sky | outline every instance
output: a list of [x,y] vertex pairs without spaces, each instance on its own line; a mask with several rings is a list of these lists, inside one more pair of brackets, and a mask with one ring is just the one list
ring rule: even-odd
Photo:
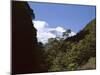
[[[64,4],[48,3],[32,2],[28,2],[32,10],[33,8],[35,15],[35,20],[33,20],[33,22],[35,26],[38,31],[38,35],[37,36],[41,41],[41,38],[43,42],[44,41],[43,38],[45,38],[47,36],[49,37],[44,40],[47,40],[48,38],[55,37],[56,37],[57,33],[55,36],[54,33],[50,33],[53,32],[54,30],[59,33],[62,32],[63,32],[67,29],[72,29],[70,30],[74,33],[71,35],[75,35],[75,33],[76,33],[83,29],[86,25],[88,23],[96,17],[96,13],[95,9],[96,10],[95,6],[91,6],[87,5],[89,6],[80,5]],[[41,37],[42,35],[42,39]],[[46,32],[48,33],[45,33]]]

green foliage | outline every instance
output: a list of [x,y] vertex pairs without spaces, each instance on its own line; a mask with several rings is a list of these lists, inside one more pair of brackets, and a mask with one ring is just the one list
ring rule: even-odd
[[70,31],[72,30],[68,29],[64,32],[63,33],[63,37],[67,37],[66,38],[70,36],[68,35],[72,32]]
[[81,65],[79,69],[95,69],[96,67],[96,58],[95,57],[91,57],[88,61],[88,62],[83,65]]
[[[46,43],[44,47],[43,51],[44,50],[45,62],[48,63],[48,71],[67,71],[72,70],[85,69],[89,69],[90,66],[91,69],[95,67],[96,66],[92,67],[91,66],[96,64],[95,61],[95,59],[89,59],[91,58],[95,58],[96,56],[96,28],[95,30],[96,26],[95,27],[96,23],[96,20],[94,20],[92,21],[86,25],[86,27],[78,33],[77,34],[77,35],[71,37],[68,37],[70,33],[71,33],[71,30],[70,29],[65,32],[64,31],[63,37],[66,36],[69,38],[64,39],[60,38],[59,37],[59,41],[58,38],[51,38],[49,39],[47,45]],[[86,65],[83,69],[83,64],[84,66],[86,63]]]

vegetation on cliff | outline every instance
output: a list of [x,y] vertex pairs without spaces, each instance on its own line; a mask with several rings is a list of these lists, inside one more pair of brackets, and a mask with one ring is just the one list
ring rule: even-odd
[[70,37],[68,37],[68,33],[66,32],[67,35],[65,35],[65,32],[64,35],[65,36],[67,36],[66,40],[65,38],[59,38],[59,41],[58,38],[50,38],[46,44],[42,46],[43,54],[42,52],[45,61],[47,64],[46,63],[47,71],[67,71],[74,70],[89,69],[94,69],[96,68],[95,64],[96,66],[96,19],[93,20],[87,24],[85,28],[79,32],[74,36]]

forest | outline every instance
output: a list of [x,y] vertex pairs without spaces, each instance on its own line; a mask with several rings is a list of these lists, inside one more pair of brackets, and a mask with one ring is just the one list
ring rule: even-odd
[[66,30],[67,31],[63,33],[63,37],[61,39],[60,37],[52,38],[48,39],[48,43],[44,44],[43,44],[40,42],[38,42],[38,47],[40,51],[40,56],[42,60],[41,67],[43,67],[47,73],[48,72],[63,71],[83,70],[94,69],[96,68],[96,19],[94,19],[90,22],[81,30],[75,35],[70,37],[69,35],[71,32],[71,30],[70,29]]

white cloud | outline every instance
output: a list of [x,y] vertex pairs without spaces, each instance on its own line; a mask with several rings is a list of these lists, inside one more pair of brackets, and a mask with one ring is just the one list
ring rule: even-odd
[[55,38],[57,36],[50,32],[52,29],[53,29],[55,28],[50,28],[47,22],[43,21],[33,21],[34,25],[34,26],[37,30],[37,35],[38,41],[43,42],[41,43],[46,43],[47,42],[49,38]]
[[[37,35],[38,41],[42,42],[43,43],[49,42],[48,41],[49,38],[54,38],[58,36],[62,36],[62,33],[66,31],[63,27],[59,26],[55,28],[53,28],[49,27],[49,24],[48,23],[44,21],[38,21],[40,20],[36,21],[33,21],[34,25],[34,26],[37,30]],[[73,33],[72,31],[70,35],[71,36],[75,35],[74,31]]]
[[61,27],[58,26],[56,29],[56,31],[63,32],[65,32],[65,29]]
[[34,24],[35,28],[40,29],[42,29],[48,27],[48,24],[44,21],[33,21],[35,25]]
[[73,36],[77,34],[74,32],[70,32],[72,33],[68,36]]

